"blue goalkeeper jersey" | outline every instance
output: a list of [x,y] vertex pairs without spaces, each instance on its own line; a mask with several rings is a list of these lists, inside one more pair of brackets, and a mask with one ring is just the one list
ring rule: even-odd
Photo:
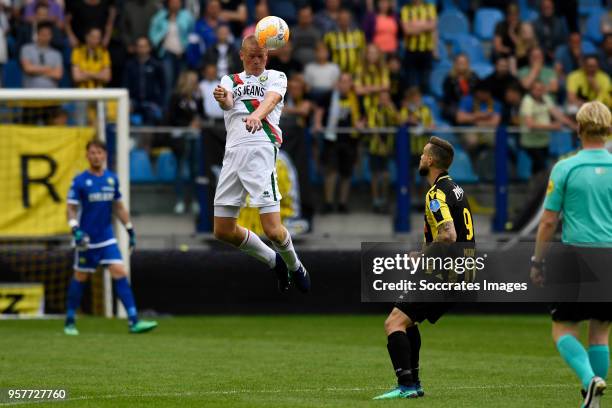
[[116,239],[112,227],[112,223],[113,205],[114,201],[121,199],[118,177],[110,171],[105,170],[102,176],[97,176],[86,170],[74,178],[68,194],[68,198],[67,202],[70,204],[79,205],[79,224],[81,229],[89,236],[90,240],[89,248],[99,248],[116,243]]

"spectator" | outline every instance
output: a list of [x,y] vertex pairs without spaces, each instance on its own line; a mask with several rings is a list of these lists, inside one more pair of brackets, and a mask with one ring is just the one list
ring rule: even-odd
[[579,15],[578,10],[578,0],[555,0],[555,6],[556,12],[560,17],[565,19],[567,26],[569,32],[575,32],[579,31],[578,18]]
[[[370,135],[369,152],[371,175],[372,208],[375,213],[384,213],[388,212],[389,187],[390,180],[389,163],[394,154],[394,133],[375,132]],[[384,90],[379,93],[377,98],[379,102],[378,108],[370,111],[366,111],[368,124],[369,128],[389,128],[397,125],[398,113],[388,90]]]
[[[491,92],[484,81],[480,81],[474,87],[471,95],[464,96],[461,100],[457,114],[456,122],[460,125],[494,129],[499,125],[501,118],[501,105],[493,99]],[[480,152],[484,147],[493,145],[494,139],[494,134],[492,133],[466,133],[463,139],[466,149],[470,154],[474,162],[477,159]]]
[[302,64],[293,57],[292,52],[293,48],[291,42],[289,42],[281,48],[272,56],[268,60],[267,68],[277,70],[285,73],[289,77],[295,74],[302,73],[303,69]]
[[188,63],[190,67],[198,67],[201,63],[202,57],[208,49],[214,47],[217,42],[216,30],[221,25],[227,23],[220,18],[222,10],[220,0],[211,0],[206,3],[205,13],[195,23],[194,30],[189,37],[189,44],[186,51]]
[[301,8],[298,12],[297,25],[291,29],[291,41],[294,47],[294,57],[303,65],[310,63],[315,61],[316,46],[322,37],[321,31],[313,25],[313,16],[311,7],[307,5]]
[[233,38],[239,38],[244,28],[245,28],[248,17],[247,7],[244,0],[224,0],[220,2],[222,9],[220,16],[221,20],[228,22],[230,27]]
[[546,60],[549,63],[553,62],[555,50],[561,45],[566,43],[568,38],[568,34],[566,25],[562,18],[555,15],[555,8],[553,0],[542,0],[540,7],[540,16],[534,23],[537,39],[545,54]]
[[53,23],[49,22],[42,22],[37,25],[37,32],[36,41],[26,45],[21,49],[20,56],[20,60],[24,75],[23,78],[23,88],[57,88],[59,82],[63,75],[62,55],[56,50],[50,47],[53,30]]
[[105,48],[109,45],[117,13],[113,0],[72,0],[66,4],[65,26],[67,35],[72,49],[85,42],[85,37],[92,27],[99,29],[102,34],[102,44]]
[[560,46],[555,53],[555,69],[558,79],[562,83],[564,82],[567,75],[571,72],[579,68],[582,55],[582,51],[581,47],[582,39],[580,33],[575,32],[570,34],[568,44]]
[[337,211],[344,214],[349,213],[348,204],[351,180],[356,159],[359,141],[357,132],[349,133],[336,131],[337,127],[344,128],[348,127],[363,128],[362,114],[357,96],[353,89],[353,84],[351,75],[347,73],[342,73],[337,86],[332,95],[329,110],[326,116],[326,124],[323,130],[323,109],[317,109],[314,128],[316,132],[324,131],[324,147],[322,161],[325,169],[324,192],[324,205],[322,213],[326,214],[334,211],[334,202],[338,177],[340,176],[338,204]]
[[403,125],[407,125],[412,128],[412,132],[410,136],[410,151],[415,163],[418,163],[418,158],[421,154],[425,145],[428,143],[430,135],[425,131],[433,128],[435,125],[432,113],[429,107],[422,102],[422,96],[418,87],[410,87],[405,93],[399,113],[399,123]]
[[36,7],[34,16],[31,19],[20,22],[16,29],[16,47],[18,51],[26,44],[36,41],[35,40],[38,24],[45,22],[51,22],[52,34],[51,46],[61,52],[65,45],[65,39],[62,32],[49,18],[49,9],[47,5],[41,2]]
[[167,0],[166,7],[159,10],[152,18],[149,30],[149,38],[154,48],[158,50],[158,55],[161,59],[166,77],[165,81],[166,91],[163,93],[168,96],[175,83],[178,76],[184,66],[184,61],[183,57],[188,44],[188,37],[193,28],[193,17],[189,11],[181,6],[181,0]]
[[175,183],[175,191],[177,200],[174,209],[175,214],[183,214],[185,210],[185,188],[182,169],[187,166],[189,173],[189,184],[191,188],[191,211],[196,215],[199,211],[199,206],[195,198],[195,179],[197,172],[197,162],[201,123],[200,118],[202,114],[202,102],[199,92],[198,75],[193,71],[185,70],[179,74],[176,87],[173,92],[168,106],[167,125],[174,127],[190,128],[186,131],[172,132],[170,142],[170,147],[177,160],[177,169]]
[[523,129],[520,136],[520,145],[527,153],[530,157],[532,162],[532,174],[536,174],[547,169],[548,147],[550,143],[550,132],[560,130],[563,124],[575,129],[575,125],[556,107],[552,97],[546,93],[546,85],[541,81],[537,79],[531,85],[530,93],[524,96],[520,108],[520,121]]
[[316,61],[306,65],[304,72],[304,79],[310,91],[311,96],[316,105],[326,112],[328,107],[331,94],[335,87],[340,75],[340,69],[337,64],[329,61],[329,53],[324,43],[320,42],[316,48]]
[[[384,56],[380,51],[377,46],[370,43],[367,47],[364,60],[356,71],[354,77],[354,85],[355,93],[360,97],[363,110],[368,116],[370,113],[375,114],[379,105],[379,93],[390,89],[389,71],[385,63]],[[368,117],[368,122],[371,122]]]
[[[63,75],[63,64],[61,54],[56,50],[50,47],[52,36],[53,23],[49,22],[42,22],[37,25],[37,34],[35,42],[25,45],[20,52],[20,60],[23,73],[23,88],[57,88],[59,82]],[[37,103],[31,106],[25,105],[22,112],[22,122],[36,124],[40,122],[47,123],[57,114],[58,106],[46,103],[41,104]]]
[[216,33],[217,39],[217,43],[212,47],[207,49],[202,61],[204,65],[212,63],[216,64],[218,78],[220,79],[225,75],[242,71],[242,66],[239,55],[239,51],[231,41],[231,33],[228,25],[220,25],[217,29]]
[[23,20],[28,23],[34,23],[41,20],[37,16],[37,9],[40,4],[47,8],[47,20],[51,21],[58,29],[63,30],[64,26],[64,11],[62,6],[55,0],[35,0],[26,4],[23,11]]
[[331,53],[332,61],[337,64],[343,72],[354,74],[361,61],[364,50],[366,45],[365,36],[362,30],[357,28],[351,28],[352,21],[351,12],[346,9],[342,9],[338,15],[338,26],[337,30],[327,32],[324,37],[324,41]]
[[583,59],[582,68],[572,72],[567,79],[568,104],[578,108],[585,102],[597,100],[609,106],[612,106],[610,93],[612,92],[610,78],[606,73],[599,69],[599,63],[596,55],[586,55]]
[[369,42],[373,42],[383,53],[388,54],[396,53],[399,47],[398,40],[398,32],[399,30],[398,23],[394,15],[393,4],[390,0],[378,0],[378,9],[376,13],[372,11],[366,16],[365,31],[366,37]]
[[501,123],[507,126],[511,126],[515,127],[520,125],[520,107],[523,96],[523,90],[519,83],[514,83],[506,88],[503,100],[504,102],[502,108]]
[[165,76],[161,64],[151,56],[151,47],[147,36],[143,36],[137,39],[136,44],[131,48],[135,49],[135,55],[125,66],[123,81],[123,86],[129,90],[131,106],[131,111],[141,116],[143,120],[144,125],[152,126],[158,124],[162,116],[165,86],[164,87]]
[[270,15],[269,9],[266,0],[262,0],[258,2],[255,8],[255,21],[250,25],[245,28],[242,32],[241,38],[246,38],[247,36],[255,34],[255,30],[257,22],[258,22],[265,17]]
[[224,125],[224,116],[223,111],[213,96],[213,91],[219,83],[216,64],[212,63],[209,63],[204,66],[203,73],[203,79],[199,82],[200,95],[202,96],[203,104],[203,117],[208,120],[213,122],[218,125]]
[[531,50],[529,57],[529,66],[521,68],[518,73],[521,84],[525,90],[531,90],[533,84],[536,80],[542,83],[546,89],[546,93],[556,95],[559,89],[556,72],[545,65],[545,59],[542,49],[536,47]]
[[429,87],[429,77],[433,59],[437,54],[438,31],[437,30],[437,12],[434,4],[427,3],[423,0],[411,0],[408,4],[404,5],[401,10],[401,20],[404,37],[404,47],[405,51],[403,64],[404,68],[404,75],[408,86],[419,86],[422,92],[428,93]]
[[293,74],[289,79],[283,109],[283,119],[294,121],[301,130],[305,129],[308,124],[308,120],[314,109],[312,102],[307,98],[306,91],[306,83],[302,74]]
[[518,42],[520,21],[519,18],[519,11],[518,6],[514,3],[510,3],[507,7],[505,20],[498,23],[495,28],[493,47],[493,53],[494,59],[501,56],[510,57],[514,55],[517,42]]
[[599,58],[601,65],[602,70],[607,73],[607,75],[612,77],[612,33],[608,33],[610,34],[606,34],[602,43],[600,51]]
[[100,29],[92,26],[87,33],[85,44],[73,49],[71,58],[72,66],[72,77],[75,84],[80,88],[100,88],[107,84],[111,79],[111,64],[109,52],[101,43],[102,35]]
[[390,90],[391,96],[393,101],[396,106],[400,106],[402,101],[403,95],[404,85],[401,62],[399,56],[393,54],[388,57],[388,61],[387,63],[389,71],[389,80]]
[[341,0],[325,0],[325,8],[317,12],[314,18],[314,25],[320,29],[324,35],[331,31],[335,31],[338,29],[337,22],[340,12]]
[[528,64],[530,51],[534,48],[539,47],[532,23],[524,22],[520,24],[519,36],[516,44],[515,51],[516,64],[514,68],[511,61],[511,69],[514,74],[519,69],[524,67]]
[[8,52],[7,35],[9,32],[10,27],[9,22],[5,8],[4,4],[0,4],[0,87],[4,86],[2,82],[3,78],[3,71],[4,65],[8,59]]
[[443,117],[451,123],[456,124],[456,117],[459,104],[462,98],[470,95],[475,85],[478,81],[478,77],[471,71],[468,57],[464,54],[458,54],[454,60],[453,67],[443,82],[443,96],[442,100],[443,112]]
[[137,45],[140,38],[144,36],[148,36],[150,24],[153,17],[159,8],[157,0],[125,0],[119,20],[120,33],[124,48],[131,54],[137,53]]
[[505,57],[499,57],[495,63],[495,71],[484,80],[490,88],[493,98],[499,101],[503,101],[508,87],[518,82],[517,78],[510,72],[510,66],[509,59]]

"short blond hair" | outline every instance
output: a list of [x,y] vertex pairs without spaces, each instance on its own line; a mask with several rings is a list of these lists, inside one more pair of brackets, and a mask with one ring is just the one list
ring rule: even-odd
[[251,34],[251,35],[246,36],[243,40],[241,46],[241,50],[243,50],[250,47],[260,48],[257,40],[255,36]]
[[610,127],[612,124],[612,115],[606,105],[598,101],[594,101],[583,104],[576,116],[577,121],[579,125],[579,130],[580,136],[591,139],[606,138],[610,133]]

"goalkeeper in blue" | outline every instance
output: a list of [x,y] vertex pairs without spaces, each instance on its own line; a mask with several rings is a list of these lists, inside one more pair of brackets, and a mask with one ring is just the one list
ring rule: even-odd
[[88,143],[86,149],[89,169],[74,177],[67,199],[67,214],[76,247],[74,259],[74,275],[69,285],[67,297],[67,311],[64,329],[66,335],[79,335],[75,322],[76,311],[80,305],[84,288],[90,274],[94,273],[99,265],[107,266],[113,279],[116,293],[127,311],[130,333],[142,333],[150,331],[157,326],[158,322],[139,320],[133,294],[130,287],[120,251],[112,227],[113,212],[126,228],[129,235],[130,251],[135,247],[135,233],[126,208],[122,203],[117,176],[105,168],[108,150],[103,142],[93,140]]

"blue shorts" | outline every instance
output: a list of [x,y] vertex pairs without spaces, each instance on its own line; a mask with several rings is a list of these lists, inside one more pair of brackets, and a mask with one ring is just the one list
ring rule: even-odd
[[75,250],[74,266],[74,270],[81,272],[89,272],[94,273],[99,265],[118,264],[123,264],[121,253],[116,243],[114,243],[103,247],[84,250],[86,251]]

